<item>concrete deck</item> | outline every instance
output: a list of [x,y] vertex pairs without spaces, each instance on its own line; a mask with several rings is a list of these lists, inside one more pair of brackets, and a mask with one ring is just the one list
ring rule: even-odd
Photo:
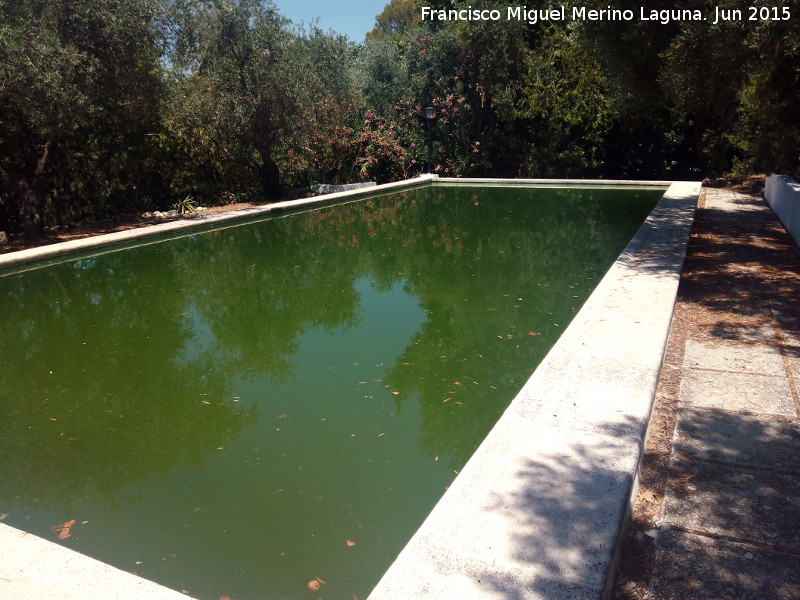
[[[677,417],[662,517],[656,539],[656,562],[646,598],[653,600],[682,599],[800,599],[800,340],[800,321],[797,310],[800,267],[798,254],[772,212],[762,200],[728,190],[708,189],[702,215],[703,233],[711,231],[725,248],[707,248],[700,269],[707,284],[714,273],[728,272],[730,284],[716,297],[690,295],[690,299],[711,317],[698,319],[686,334],[680,366]],[[795,281],[777,279],[776,269],[795,272]]]

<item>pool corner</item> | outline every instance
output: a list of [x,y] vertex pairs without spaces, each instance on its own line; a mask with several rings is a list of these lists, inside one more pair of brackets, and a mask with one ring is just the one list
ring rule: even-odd
[[17,599],[28,598],[40,600],[188,600],[189,596],[128,573],[69,549],[0,523],[0,598]]

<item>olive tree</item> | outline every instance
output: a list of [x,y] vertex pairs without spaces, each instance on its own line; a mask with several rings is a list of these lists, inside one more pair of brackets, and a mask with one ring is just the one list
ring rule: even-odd
[[39,0],[0,0],[0,183],[0,218],[13,229],[20,228],[30,237],[40,236],[46,220],[57,221],[96,211],[118,198],[142,193],[141,166],[150,154],[143,148],[158,120],[158,98],[162,96],[159,69],[159,6],[155,0],[78,0],[68,3]]
[[208,2],[187,2],[174,4],[176,26],[171,59],[174,89],[168,121],[170,129],[194,162],[201,177],[215,176],[226,191],[240,191],[274,198],[281,190],[280,153],[299,144],[315,122],[315,110],[323,98],[334,97],[345,103],[355,102],[349,67],[352,57],[346,39],[314,28],[309,32],[293,29],[272,3],[265,0],[212,0]]

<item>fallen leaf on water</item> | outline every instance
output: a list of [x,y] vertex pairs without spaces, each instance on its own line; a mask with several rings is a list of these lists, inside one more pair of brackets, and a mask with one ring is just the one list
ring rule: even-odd
[[[75,523],[75,519],[71,519],[60,525],[54,526],[50,528],[52,532],[57,533],[63,533],[65,530],[68,534],[70,529]],[[60,535],[58,539],[64,539]],[[68,538],[68,536],[63,536]]]
[[346,545],[349,547],[355,546],[356,544],[357,543],[352,540],[348,539],[347,541],[346,539]]

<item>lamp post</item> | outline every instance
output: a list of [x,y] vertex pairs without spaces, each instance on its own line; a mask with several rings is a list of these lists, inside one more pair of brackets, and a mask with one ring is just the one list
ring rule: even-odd
[[428,152],[427,157],[427,173],[432,174],[432,124],[435,117],[435,108],[432,106],[426,106],[424,109],[424,115],[427,128],[427,148]]

